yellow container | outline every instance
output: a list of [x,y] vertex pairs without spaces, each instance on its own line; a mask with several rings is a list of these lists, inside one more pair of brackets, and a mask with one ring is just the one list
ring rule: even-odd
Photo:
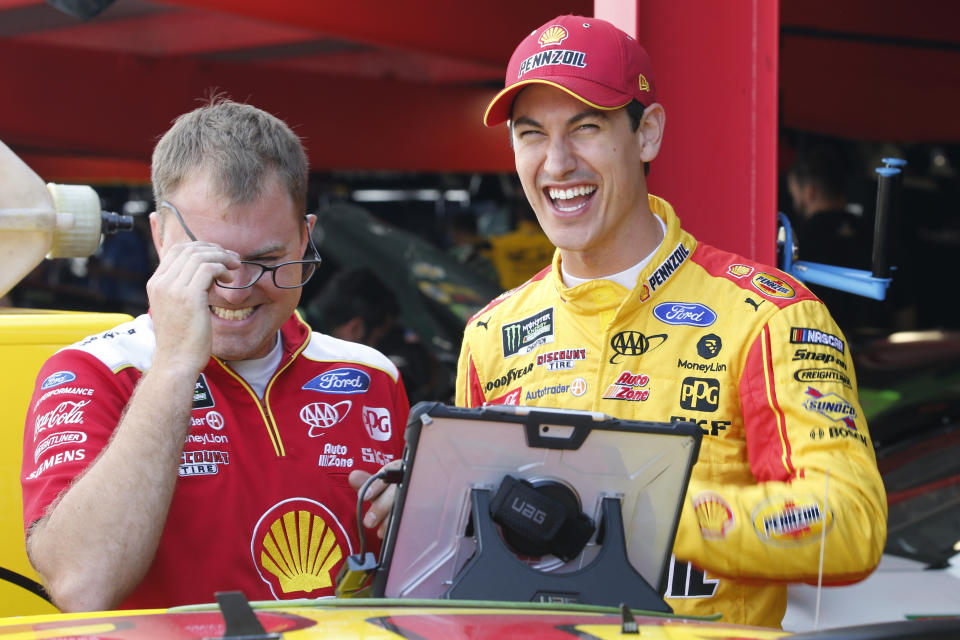
[[131,319],[127,314],[117,314],[0,308],[0,433],[0,616],[16,616],[57,612],[52,604],[36,593],[38,577],[29,562],[25,551],[20,480],[20,471],[25,417],[37,374],[46,359],[62,347]]

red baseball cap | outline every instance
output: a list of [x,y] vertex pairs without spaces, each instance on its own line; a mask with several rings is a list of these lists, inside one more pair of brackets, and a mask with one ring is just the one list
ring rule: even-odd
[[508,120],[516,94],[527,85],[536,83],[557,87],[595,109],[613,110],[625,106],[635,98],[646,107],[655,102],[656,96],[652,65],[646,51],[635,39],[605,20],[566,14],[549,21],[534,31],[519,44],[509,62],[505,79],[505,88],[496,95],[487,108],[484,117],[485,126],[493,126]]

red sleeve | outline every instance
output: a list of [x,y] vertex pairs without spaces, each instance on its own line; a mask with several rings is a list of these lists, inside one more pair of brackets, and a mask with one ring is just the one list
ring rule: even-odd
[[140,372],[133,368],[127,368],[117,374],[111,372],[97,359],[82,351],[67,348],[52,356],[40,370],[27,412],[24,431],[21,473],[24,525],[26,530],[42,516],[49,505],[90,463],[106,445],[128,401]]

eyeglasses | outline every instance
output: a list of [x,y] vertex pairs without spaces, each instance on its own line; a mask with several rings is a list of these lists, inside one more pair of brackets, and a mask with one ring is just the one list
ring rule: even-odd
[[[284,289],[294,289],[304,286],[310,279],[322,261],[313,241],[309,226],[309,222],[304,218],[307,228],[308,242],[314,257],[301,260],[285,262],[272,266],[253,261],[242,260],[238,274],[234,274],[234,281],[228,284],[215,281],[216,286],[227,289],[242,289],[251,287],[267,272],[271,272],[272,281],[276,287]],[[160,208],[166,207],[172,211],[186,234],[193,242],[198,240],[186,224],[183,218],[175,206],[167,201],[163,201],[159,204]]]

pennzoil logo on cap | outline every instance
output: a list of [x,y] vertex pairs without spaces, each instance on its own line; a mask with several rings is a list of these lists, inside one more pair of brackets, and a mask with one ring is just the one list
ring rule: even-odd
[[540,36],[538,40],[541,47],[553,45],[558,45],[564,41],[569,35],[568,31],[563,27],[559,25],[554,25],[547,28]]

